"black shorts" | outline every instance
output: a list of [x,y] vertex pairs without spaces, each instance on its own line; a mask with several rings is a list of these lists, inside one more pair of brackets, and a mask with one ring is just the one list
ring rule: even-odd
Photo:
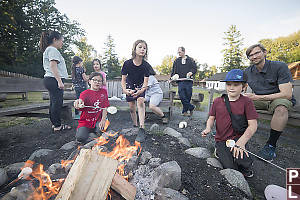
[[144,92],[139,95],[140,96],[135,97],[126,95],[126,100],[127,102],[131,102],[136,100],[140,97],[143,97],[144,99],[145,95],[145,90]]

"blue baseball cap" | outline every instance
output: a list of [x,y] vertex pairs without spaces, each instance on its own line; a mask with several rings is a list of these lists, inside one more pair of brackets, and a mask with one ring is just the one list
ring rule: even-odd
[[224,82],[232,81],[235,82],[246,82],[243,71],[239,69],[233,69],[227,73],[225,80],[221,81]]

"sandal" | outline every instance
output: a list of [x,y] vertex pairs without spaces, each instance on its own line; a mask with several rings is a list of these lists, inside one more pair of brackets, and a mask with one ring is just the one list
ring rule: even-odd
[[57,130],[53,129],[54,134],[55,132],[59,132],[69,130],[73,129],[72,128],[71,126],[64,124],[62,124],[60,129]]

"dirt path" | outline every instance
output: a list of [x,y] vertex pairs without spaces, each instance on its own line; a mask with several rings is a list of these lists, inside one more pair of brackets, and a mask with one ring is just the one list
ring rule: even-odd
[[[160,157],[163,162],[174,160],[178,162],[182,169],[182,186],[181,190],[187,191],[187,196],[191,199],[241,199],[244,195],[240,191],[233,187],[229,186],[224,178],[220,175],[218,171],[212,167],[208,167],[205,160],[202,160],[186,155],[183,151],[188,148],[177,143],[175,139],[168,136],[152,135],[147,138],[144,148],[156,157]],[[42,149],[48,149],[57,150],[67,142],[75,140],[75,133],[76,121],[73,124],[74,129],[59,135],[52,134],[49,119],[43,119],[28,125],[19,125],[7,128],[0,128],[0,167],[4,167],[13,163],[26,161],[35,150]],[[205,145],[200,135],[201,130],[205,127],[206,112],[196,111],[192,118],[184,117],[180,115],[180,110],[176,108],[173,118],[167,126],[161,124],[155,117],[151,116],[146,121],[146,127],[148,130],[153,123],[159,123],[161,131],[168,126],[177,130],[183,134],[183,136],[189,139],[193,147]],[[254,177],[248,180],[250,187],[255,199],[263,199],[263,192],[265,187],[269,184],[276,184],[285,187],[285,174],[276,168],[254,158]],[[300,146],[293,141],[289,139],[291,137],[282,137],[278,144],[278,158],[273,162],[284,168],[291,167],[300,167]],[[111,122],[110,129],[118,131],[124,128],[128,128],[132,127],[129,112],[121,111],[116,115],[108,117]],[[254,153],[258,153],[259,149],[263,146],[268,136],[267,132],[268,126],[263,123],[249,143],[249,150]],[[183,120],[187,121],[188,127],[184,129],[178,129],[178,123]],[[300,129],[294,128],[290,128],[287,132],[293,136]],[[55,159],[61,159],[68,155],[61,155]],[[135,138],[128,138],[132,141]]]

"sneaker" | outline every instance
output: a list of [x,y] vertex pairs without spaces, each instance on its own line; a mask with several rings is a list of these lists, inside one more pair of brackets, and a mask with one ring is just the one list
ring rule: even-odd
[[243,175],[245,178],[250,178],[254,176],[253,171],[249,169],[244,169],[240,171]]
[[272,161],[276,156],[275,149],[276,148],[269,144],[266,144],[263,148],[259,153],[259,156],[265,159],[266,160]]
[[141,143],[145,141],[146,136],[145,133],[145,129],[143,128],[139,128],[137,136],[135,140],[136,141]]
[[79,120],[80,118],[80,114],[77,114],[74,116],[74,120]]
[[168,122],[168,118],[164,116],[163,118],[162,116],[162,122],[163,124],[167,124]]

